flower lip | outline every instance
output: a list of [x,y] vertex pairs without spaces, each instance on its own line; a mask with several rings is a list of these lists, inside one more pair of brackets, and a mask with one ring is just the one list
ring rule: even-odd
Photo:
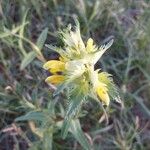
[[99,86],[96,88],[96,92],[98,96],[101,100],[104,105],[108,106],[110,102],[110,99],[108,93],[108,88],[107,90],[106,86]]
[[50,83],[55,85],[60,83],[64,81],[65,79],[66,78],[62,75],[53,75],[48,77],[47,77],[45,81],[45,82]]
[[57,72],[62,71],[65,69],[65,63],[61,61],[57,60],[51,60],[47,62],[43,65],[43,68],[46,70],[51,70],[51,69],[56,71],[53,72],[55,72],[59,71]]

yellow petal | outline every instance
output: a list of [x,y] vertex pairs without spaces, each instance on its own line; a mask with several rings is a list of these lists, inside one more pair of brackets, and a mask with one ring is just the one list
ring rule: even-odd
[[55,60],[51,60],[47,62],[43,65],[44,70],[45,69],[47,70],[51,69],[49,70],[53,69],[57,72],[62,71],[64,71],[65,67],[65,63],[61,61]]
[[52,68],[48,70],[50,71],[48,72],[51,72],[52,74],[56,74],[60,71],[58,69]]
[[110,99],[107,91],[109,90],[104,86],[98,86],[96,89],[97,94],[98,96],[105,105],[108,106],[110,102]]
[[53,75],[48,77],[47,77],[45,81],[45,82],[53,84],[58,84],[62,82],[63,80],[64,82],[65,77],[62,75]]
[[87,42],[87,47],[86,48],[87,52],[92,52],[94,48],[93,45],[93,39],[91,38],[89,38]]
[[61,62],[67,62],[69,60],[67,58],[60,56],[59,59]]

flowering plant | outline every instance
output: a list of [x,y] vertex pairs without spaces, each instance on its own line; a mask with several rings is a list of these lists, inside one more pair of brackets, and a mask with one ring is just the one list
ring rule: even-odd
[[64,44],[61,48],[50,45],[45,45],[49,48],[55,51],[60,54],[59,60],[50,60],[46,62],[43,66],[43,68],[49,71],[53,75],[47,77],[45,81],[49,84],[54,84],[57,88],[54,94],[58,94],[64,90],[65,90],[68,95],[68,105],[65,117],[63,129],[64,133],[69,126],[69,122],[78,114],[83,103],[88,100],[88,97],[91,97],[98,102],[100,102],[104,105],[109,106],[111,99],[118,99],[118,93],[116,87],[110,74],[103,72],[99,69],[95,70],[94,67],[97,62],[108,48],[113,44],[113,38],[108,43],[101,46],[100,47],[96,46],[92,38],[89,38],[85,45],[81,37],[79,24],[76,20],[76,26],[73,32],[70,25],[66,29],[59,32],[59,34]]

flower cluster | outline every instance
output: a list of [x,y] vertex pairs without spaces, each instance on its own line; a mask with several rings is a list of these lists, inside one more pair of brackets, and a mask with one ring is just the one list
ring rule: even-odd
[[87,95],[94,94],[104,105],[108,106],[111,98],[115,98],[117,96],[117,92],[114,84],[110,74],[109,74],[105,72],[100,72],[100,68],[99,70],[94,70],[94,66],[96,63],[108,48],[112,45],[113,41],[114,40],[109,40],[111,41],[106,44],[105,44],[100,47],[96,46],[92,38],[89,38],[85,45],[81,37],[80,32],[79,24],[77,22],[77,24],[74,31],[71,30],[71,26],[68,26],[68,28],[60,32],[64,45],[63,48],[60,48],[48,45],[47,46],[56,51],[60,54],[59,60],[50,60],[46,62],[43,66],[43,68],[49,71],[52,75],[46,78],[45,82],[59,86],[65,83],[76,86],[78,86],[82,85],[81,87],[85,89],[83,94]]

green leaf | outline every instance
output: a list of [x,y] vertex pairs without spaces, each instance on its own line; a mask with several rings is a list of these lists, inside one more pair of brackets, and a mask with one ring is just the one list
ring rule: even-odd
[[0,32],[0,40],[2,38],[6,38],[8,36],[12,36],[12,35],[17,33],[21,28],[29,23],[30,22],[27,22],[19,26],[16,26],[18,27],[11,29],[13,30],[10,30],[4,27],[4,31],[2,32]]
[[59,85],[58,86],[56,90],[54,91],[53,95],[55,96],[59,94],[66,88],[67,84],[65,81],[64,83],[62,83]]
[[78,142],[82,145],[83,148],[87,150],[91,150],[92,149],[91,146],[88,141],[83,132],[81,128],[80,123],[78,119],[74,120],[72,120],[70,126],[70,131],[74,136]]
[[68,108],[66,114],[68,118],[69,116],[69,118],[73,116],[74,116],[81,106],[84,99],[84,95],[85,96],[82,92],[83,91],[79,91],[75,89],[71,96],[70,97]]
[[40,35],[36,43],[37,47],[41,50],[42,49],[47,37],[48,29],[49,28],[45,28]]
[[[23,39],[21,38],[19,38],[18,41],[19,46],[21,53],[22,51],[23,56],[26,56],[27,54],[27,53],[24,47],[23,43]],[[28,12],[29,9],[28,8],[24,14],[22,21],[22,23],[23,25],[26,24],[26,20]],[[23,26],[22,27],[19,32],[19,35],[20,37],[24,37],[24,34],[25,26]]]
[[63,123],[61,131],[62,131],[61,134],[63,139],[65,139],[68,133],[70,127],[71,119],[70,117],[69,119],[65,119]]
[[25,115],[19,117],[14,120],[16,121],[20,121],[33,120],[40,121],[44,122],[46,119],[46,117],[44,113],[40,112],[30,112]]
[[82,105],[83,100],[85,99],[85,95],[83,91],[84,89],[81,87],[83,86],[76,88],[72,91],[70,96],[69,98],[68,107],[67,109],[65,118],[63,123],[62,130],[62,135],[64,139],[66,137],[70,126],[70,122],[75,116],[80,109]]
[[64,52],[62,48],[57,47],[49,44],[45,44],[45,45],[47,48],[60,54],[62,54],[62,52]]
[[43,149],[46,150],[52,150],[53,136],[54,129],[53,126],[50,126],[46,131],[44,134],[43,141],[43,147],[44,145]]
[[143,103],[143,99],[140,97],[136,95],[128,93],[130,96],[134,98],[141,107],[142,109],[141,110],[147,118],[150,118],[150,111],[148,107]]
[[28,53],[24,58],[21,63],[20,70],[22,70],[26,67],[33,61],[36,56],[36,52],[34,51],[32,51]]

